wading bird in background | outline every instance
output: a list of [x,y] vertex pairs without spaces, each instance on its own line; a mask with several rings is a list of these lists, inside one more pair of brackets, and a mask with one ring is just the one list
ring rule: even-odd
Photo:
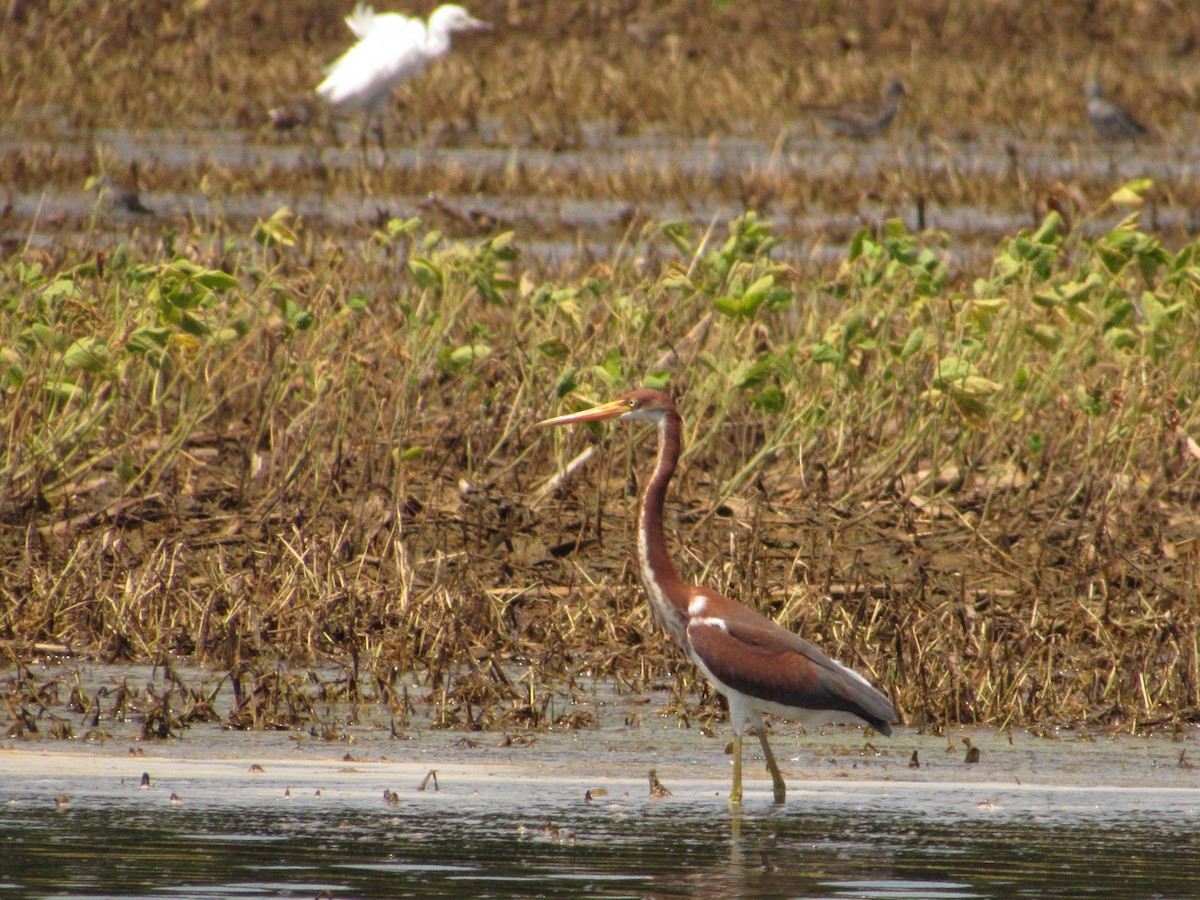
[[852,105],[816,111],[824,124],[832,133],[840,136],[865,139],[879,136],[886,132],[899,110],[900,100],[906,93],[903,83],[898,78],[889,78],[884,85],[881,100],[873,103]]
[[1105,140],[1117,140],[1137,138],[1148,134],[1148,129],[1141,123],[1126,109],[1105,97],[1098,79],[1092,76],[1085,84],[1086,108],[1089,120],[1096,133]]
[[658,428],[658,451],[653,473],[643,488],[637,532],[637,548],[641,577],[655,617],[682,646],[690,659],[727,700],[733,732],[733,783],[728,802],[735,804],[742,800],[742,737],[748,723],[755,726],[771,777],[775,803],[785,802],[786,786],[768,742],[763,712],[813,725],[837,722],[866,724],[885,735],[891,735],[891,722],[899,719],[891,701],[857,673],[826,656],[812,644],[760,614],[705,587],[688,585],[678,574],[668,552],[663,521],[666,492],[680,456],[682,420],[672,400],[664,393],[644,388],[592,408],[542,421],[540,425],[562,425],[618,418],[627,422],[649,422]]
[[429,16],[428,25],[420,20],[397,13],[376,14],[371,7],[360,3],[345,20],[350,29],[360,40],[327,69],[327,76],[316,89],[317,93],[335,109],[365,112],[360,141],[365,159],[368,129],[374,119],[379,148],[385,154],[383,118],[392,92],[404,81],[421,73],[428,64],[449,51],[453,32],[490,29],[490,25],[473,17],[461,6],[454,4],[441,5]]
[[129,175],[127,179],[119,180],[106,173],[86,180],[85,188],[94,194],[105,212],[115,214],[122,219],[154,218],[155,211],[143,203],[140,193],[139,163],[133,159],[129,166]]
[[316,117],[316,109],[312,101],[305,97],[293,100],[267,110],[267,117],[273,129],[280,131],[289,131],[306,126],[312,123]]

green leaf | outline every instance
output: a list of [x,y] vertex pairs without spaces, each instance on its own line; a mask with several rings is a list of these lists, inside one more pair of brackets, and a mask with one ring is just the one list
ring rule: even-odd
[[501,258],[507,259],[515,257],[515,249],[513,245],[515,238],[514,232],[510,230],[502,233],[488,240],[485,245],[487,246]]
[[1035,244],[1050,245],[1058,245],[1062,227],[1061,215],[1055,211],[1049,211],[1036,232],[1032,236],[1032,240]]
[[0,380],[0,384],[7,388],[18,388],[24,385],[26,381],[26,377],[24,372],[20,367],[14,366],[7,366],[3,371],[3,376]]
[[184,312],[179,315],[177,323],[181,330],[196,337],[203,337],[208,335],[211,329],[205,322],[188,312]]
[[1148,178],[1140,178],[1128,182],[1110,196],[1109,203],[1120,206],[1138,206],[1144,201],[1143,195],[1153,187],[1153,180]]
[[1133,350],[1137,348],[1138,342],[1137,336],[1131,329],[1120,327],[1107,329],[1104,334],[1104,341],[1111,347],[1126,350]]
[[909,358],[921,350],[924,346],[925,334],[922,328],[916,327],[909,334],[904,345],[899,354],[900,359],[905,360]]
[[1127,296],[1123,296],[1110,307],[1103,327],[1107,330],[1112,328],[1125,326],[1134,323],[1137,317],[1137,310],[1132,301]]
[[290,210],[284,206],[271,215],[269,219],[265,221],[259,220],[254,227],[252,234],[254,240],[264,246],[269,247],[290,247],[295,245],[297,241],[296,236],[289,224],[294,215]]
[[693,256],[696,250],[691,237],[692,227],[690,223],[683,221],[669,221],[659,223],[653,227],[652,234],[654,230],[663,235],[682,256],[687,257]]
[[402,220],[394,217],[389,219],[385,226],[386,233],[390,238],[394,238],[398,236],[410,234],[420,227],[421,221],[419,217],[412,217]]
[[950,393],[956,399],[967,399],[976,400],[989,396],[999,390],[1001,386],[997,383],[980,375],[975,365],[965,358],[957,356],[947,356],[940,361],[934,377],[935,386]]
[[64,378],[64,379],[48,379],[44,385],[46,392],[56,399],[64,401],[70,401],[76,399],[86,399],[86,392],[78,386],[73,379]]
[[730,375],[730,380],[733,386],[740,389],[759,385],[774,372],[774,355],[767,353],[752,361],[743,361],[734,368]]
[[845,350],[854,345],[856,338],[865,330],[867,323],[867,318],[858,312],[849,316],[842,327],[842,345]]
[[22,343],[31,346],[51,346],[54,342],[54,330],[44,323],[35,322],[21,332],[19,338]]
[[171,333],[170,329],[158,327],[149,327],[135,330],[126,341],[125,347],[129,352],[138,353],[145,353],[165,349]]
[[127,451],[121,453],[116,469],[117,475],[120,481],[124,484],[128,484],[132,482],[137,475],[137,471],[133,461],[132,455]]
[[485,358],[491,354],[492,349],[484,344],[472,344],[460,346],[451,351],[443,351],[442,368],[449,373],[457,374],[472,366],[476,361]]
[[1103,281],[1098,273],[1092,271],[1084,280],[1064,283],[1057,288],[1057,293],[1064,303],[1075,304],[1084,302],[1090,297],[1096,288],[1102,285]]
[[444,288],[445,278],[443,270],[428,260],[421,258],[413,258],[408,261],[408,269],[420,288],[427,290],[431,289],[440,291]]
[[219,294],[238,286],[238,280],[227,273],[217,270],[205,270],[193,276],[193,280],[208,290]]
[[1031,327],[1026,325],[1025,331],[1034,341],[1047,350],[1055,350],[1062,344],[1063,334],[1059,329],[1047,324],[1040,323]]
[[960,380],[967,377],[975,372],[975,368],[970,361],[958,356],[946,356],[940,360],[935,375],[935,381],[939,382],[939,386],[943,386],[948,383]]
[[64,353],[63,362],[69,368],[77,369],[94,374],[102,371],[110,362],[110,353],[106,343],[98,338],[81,338],[73,343]]
[[540,353],[552,360],[559,362],[563,361],[570,356],[570,348],[561,340],[557,338],[551,338],[539,344],[537,348]]
[[571,393],[578,388],[577,371],[577,367],[571,366],[563,370],[557,378],[554,386],[554,390],[557,397],[561,398]]
[[821,341],[814,345],[811,356],[812,362],[823,364],[841,364],[845,358],[842,351],[834,347],[825,341]]
[[281,305],[284,316],[291,327],[299,331],[307,330],[313,323],[314,319],[310,312],[302,309],[290,298],[283,301]]
[[648,374],[643,380],[643,385],[648,388],[663,391],[665,391],[669,383],[670,373],[666,371],[657,371]]
[[752,317],[757,310],[758,304],[748,300],[744,297],[738,298],[725,295],[714,300],[714,308],[721,314],[735,318],[739,317],[746,318]]
[[861,227],[853,236],[849,244],[848,261],[853,262],[863,255],[864,249],[872,243],[872,230],[866,227]]
[[776,386],[771,386],[750,398],[750,404],[764,413],[775,414],[782,412],[786,404],[786,398],[784,392]]
[[768,273],[760,277],[749,286],[744,293],[743,300],[752,300],[757,303],[761,304],[768,296],[775,283],[775,279],[773,274]]
[[50,302],[57,302],[67,298],[80,296],[82,292],[73,279],[67,276],[60,276],[43,288],[39,293],[42,300]]
[[620,351],[616,348],[611,348],[607,353],[602,364],[593,367],[594,372],[610,389],[620,384],[625,380],[623,370]]

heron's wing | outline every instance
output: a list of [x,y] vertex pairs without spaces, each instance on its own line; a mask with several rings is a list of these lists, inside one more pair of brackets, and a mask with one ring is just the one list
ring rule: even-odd
[[392,13],[375,17],[370,29],[360,40],[327,69],[327,76],[316,90],[328,103],[355,108],[369,107],[384,100],[398,84],[422,71],[428,60],[425,51],[427,29],[421,20]]
[[890,700],[859,674],[828,657],[812,644],[751,610],[719,596],[710,600],[704,613],[691,619],[687,627],[687,636],[695,657],[721,684],[755,698],[799,710],[824,710],[846,712],[862,719],[885,733],[891,731],[887,723],[897,717]]

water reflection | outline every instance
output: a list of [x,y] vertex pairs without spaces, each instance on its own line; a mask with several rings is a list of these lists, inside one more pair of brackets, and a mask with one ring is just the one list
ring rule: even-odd
[[987,805],[966,793],[937,787],[804,793],[788,807],[751,806],[737,819],[706,791],[677,802],[622,799],[606,804],[528,802],[529,786],[511,784],[454,798],[405,798],[395,807],[361,797],[327,800],[295,793],[296,802],[268,804],[257,793],[175,805],[104,798],[77,798],[63,812],[44,799],[10,801],[0,820],[0,897],[314,897],[325,891],[332,897],[477,896],[721,897],[726,896],[865,898],[1187,897],[1200,895],[1200,843],[1196,835],[1195,798],[1185,794],[1090,795],[1082,792]]

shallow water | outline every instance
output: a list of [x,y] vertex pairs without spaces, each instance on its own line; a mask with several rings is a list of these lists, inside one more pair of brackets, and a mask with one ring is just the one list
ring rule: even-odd
[[[573,147],[557,149],[489,143],[486,122],[465,146],[395,145],[385,157],[388,170],[417,172],[433,193],[379,195],[369,191],[323,192],[324,176],[298,190],[297,173],[360,172],[361,157],[353,139],[342,145],[321,132],[275,135],[263,130],[79,130],[60,122],[38,120],[0,125],[0,154],[62,162],[90,160],[99,147],[117,184],[131,161],[161,176],[167,171],[196,180],[192,191],[139,191],[146,210],[131,211],[75,184],[51,183],[9,193],[0,220],[0,241],[13,246],[105,245],[105,238],[127,239],[132,228],[151,234],[184,221],[245,225],[287,206],[310,223],[365,239],[355,228],[383,217],[429,216],[453,232],[518,230],[524,251],[535,260],[558,261],[576,256],[606,258],[627,241],[630,222],[684,220],[701,229],[733,220],[751,201],[665,194],[643,195],[638,185],[727,178],[826,179],[863,184],[863,193],[840,206],[821,199],[764,204],[763,213],[787,241],[782,252],[790,259],[810,259],[839,246],[860,227],[899,215],[914,230],[922,225],[946,233],[948,258],[970,269],[997,238],[1037,223],[1027,195],[1014,186],[1023,179],[1097,180],[1115,187],[1126,179],[1147,175],[1166,187],[1188,183],[1200,162],[1200,153],[1192,142],[1178,140],[1113,147],[1092,140],[1088,134],[1019,135],[996,131],[953,140],[932,140],[898,129],[885,140],[862,142],[827,139],[805,122],[785,123],[776,139],[730,135],[703,137],[658,134],[620,135],[595,125]],[[516,173],[564,184],[581,175],[612,181],[604,195],[528,196],[506,193],[456,196],[437,189],[446,171],[501,179]],[[1143,226],[1154,231],[1189,232],[1195,228],[1195,211],[1180,206],[1144,211]],[[877,185],[898,177],[915,179],[901,206],[875,200]],[[978,201],[940,202],[938,184],[979,181]],[[197,173],[218,170],[234,186],[223,191],[206,184]],[[1128,210],[1118,210],[1088,225],[1095,230],[1111,226]],[[1012,189],[1001,199],[993,185],[1008,180]],[[928,204],[918,213],[916,198],[928,195]],[[384,163],[375,150],[371,167]]]
[[[581,732],[545,733],[517,743],[486,733],[425,732],[402,742],[366,728],[343,742],[323,742],[281,733],[231,734],[214,727],[190,730],[184,740],[138,746],[115,739],[96,747],[70,742],[22,742],[0,750],[0,897],[317,897],[464,896],[773,896],[845,898],[1200,897],[1200,777],[1186,760],[1197,737],[1117,738],[1065,734],[1061,740],[972,730],[982,761],[968,766],[957,741],[902,729],[891,741],[840,728],[805,737],[782,726],[772,739],[790,786],[787,804],[774,806],[760,760],[747,759],[746,803],[736,817],[726,805],[729,760],[716,740],[653,718],[640,728],[606,725]],[[653,767],[674,795],[649,799],[646,772]],[[417,789],[431,768],[438,784]],[[913,750],[920,752],[921,768],[907,765]]]

